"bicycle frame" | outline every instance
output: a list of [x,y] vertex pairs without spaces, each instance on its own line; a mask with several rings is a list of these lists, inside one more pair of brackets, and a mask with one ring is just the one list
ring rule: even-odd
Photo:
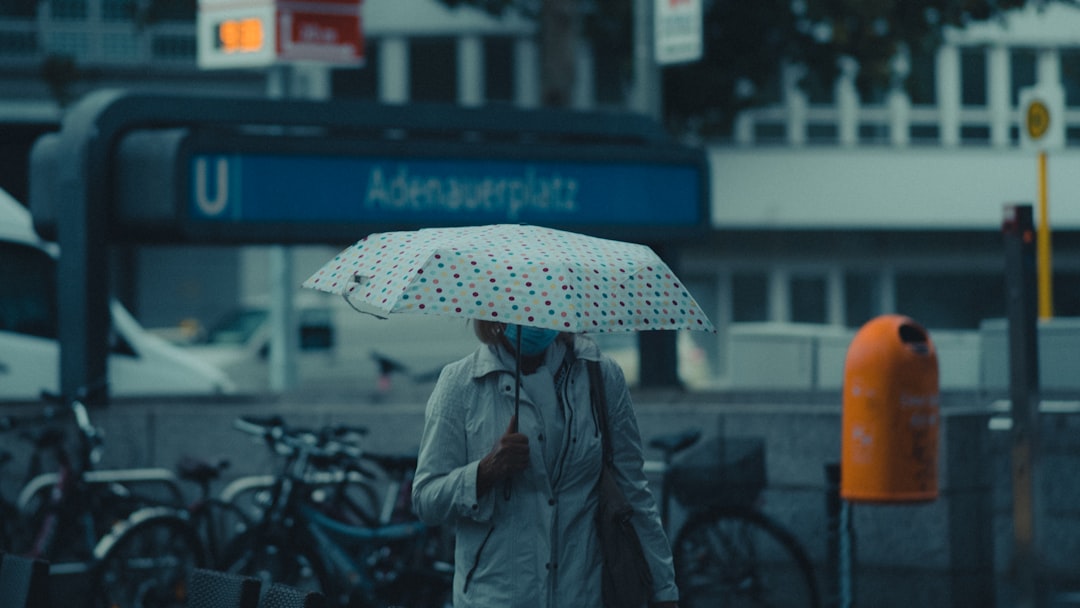
[[371,569],[354,557],[364,554],[358,551],[349,552],[349,544],[354,543],[368,547],[401,541],[415,540],[424,535],[429,528],[419,521],[390,524],[372,528],[343,524],[307,505],[300,505],[301,523],[314,540],[320,552],[326,558],[326,565],[333,571],[328,573],[330,580],[351,581],[347,594],[353,595],[359,592],[365,595],[371,595],[379,582],[372,577]]
[[[280,426],[261,432],[238,423],[240,430],[263,435],[273,449],[289,456],[270,488],[270,498],[259,520],[254,523],[248,536],[222,565],[223,569],[264,577],[277,571],[279,576],[303,578],[308,563],[324,594],[338,602],[365,605],[381,605],[382,595],[409,589],[413,576],[429,575],[436,572],[426,558],[432,542],[431,528],[409,514],[412,470],[407,466],[410,458],[361,456],[357,451],[339,460],[311,442],[291,436]],[[367,510],[354,503],[344,488],[359,477],[370,483],[376,474],[367,471],[366,464],[376,464],[386,472],[382,502]],[[263,479],[254,477],[231,487],[230,494],[264,488]],[[359,521],[349,521],[341,514],[356,514]],[[290,584],[305,586],[300,579]]]
[[[708,497],[679,490],[697,486],[695,478],[675,478],[673,466],[674,456],[698,442],[702,433],[694,431],[654,438],[649,445],[663,452],[663,461],[647,461],[644,468],[647,474],[660,477],[659,505],[664,528],[672,529],[671,512],[672,503],[680,507],[685,519],[677,524],[671,539],[677,579],[684,602],[688,606],[714,605],[729,602],[748,602],[753,605],[777,605],[819,608],[820,600],[812,563],[800,543],[792,533],[763,512],[759,487],[753,486],[746,500],[727,500],[722,494],[727,488],[721,484],[707,486]],[[702,455],[689,453],[696,464]],[[676,483],[693,485],[679,487]]]
[[[27,555],[56,562],[60,558],[80,557],[81,561],[53,564],[53,571],[85,571],[96,547],[111,523],[96,520],[98,501],[131,501],[129,506],[136,506],[127,488],[132,483],[159,483],[169,491],[174,501],[182,498],[178,480],[168,470],[156,469],[94,470],[94,466],[100,459],[102,448],[101,433],[91,422],[87,408],[80,399],[66,400],[62,411],[49,406],[42,414],[23,418],[8,418],[4,430],[12,430],[21,425],[52,425],[60,421],[65,414],[70,415],[76,425],[77,445],[73,450],[68,446],[63,431],[49,430],[32,437],[33,443],[29,474],[33,476],[22,487],[14,506],[21,517],[29,517],[34,513],[42,514],[29,545],[24,548]],[[68,535],[72,555],[55,555],[56,550],[63,545],[63,535]],[[55,471],[40,473],[44,455],[54,462]],[[58,397],[46,394],[42,397],[51,401],[61,401]]]

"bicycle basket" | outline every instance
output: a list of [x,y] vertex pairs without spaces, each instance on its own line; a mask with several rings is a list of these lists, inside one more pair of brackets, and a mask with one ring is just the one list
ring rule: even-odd
[[678,454],[673,461],[668,473],[671,491],[679,503],[687,507],[696,507],[726,505],[749,505],[756,501],[766,484],[764,439],[752,437],[712,437]]

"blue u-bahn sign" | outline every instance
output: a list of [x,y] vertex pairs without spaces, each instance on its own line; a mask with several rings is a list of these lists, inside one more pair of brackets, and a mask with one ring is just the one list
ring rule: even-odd
[[700,169],[693,164],[624,159],[607,160],[538,160],[498,158],[409,158],[252,153],[234,154],[196,153],[190,156],[188,213],[193,222],[264,223],[269,222],[407,224],[445,224],[514,222],[565,225],[610,225],[666,227],[692,227],[702,223],[702,182]]
[[[657,122],[630,114],[518,109],[502,107],[474,109],[435,105],[389,106],[375,103],[102,94],[86,99],[71,111],[60,134],[40,143],[35,166],[42,176],[81,165],[91,207],[107,208],[111,240],[237,244],[346,242],[375,231],[489,223],[532,223],[628,240],[669,241],[709,230],[708,171],[704,150],[675,143]],[[38,195],[31,198],[38,227],[56,227],[66,195],[55,191],[58,180],[39,180]],[[87,151],[86,161],[65,157]]]

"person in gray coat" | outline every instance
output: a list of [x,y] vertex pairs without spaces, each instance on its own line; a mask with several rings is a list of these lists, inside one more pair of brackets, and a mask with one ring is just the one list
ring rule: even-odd
[[[653,579],[653,608],[675,608],[678,598],[670,547],[643,470],[643,452],[633,406],[621,368],[586,336],[485,321],[473,321],[481,346],[472,354],[444,368],[428,402],[413,491],[413,509],[426,524],[452,526],[455,531],[454,606],[478,608],[601,607],[601,561],[595,524],[602,448],[600,431],[591,406],[586,360],[600,361],[608,404],[608,423],[619,485],[635,509],[632,521],[643,545]],[[520,391],[515,384],[515,348],[521,332]],[[520,406],[515,409],[515,395],[519,393]]]

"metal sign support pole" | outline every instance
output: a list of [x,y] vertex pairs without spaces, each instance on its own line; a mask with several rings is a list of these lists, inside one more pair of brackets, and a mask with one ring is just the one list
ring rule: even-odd
[[1039,560],[1037,526],[1039,508],[1039,395],[1036,268],[1035,257],[1036,242],[1032,205],[1011,205],[1006,207],[1002,230],[1005,242],[1006,282],[1010,368],[1010,393],[1012,417],[1011,469],[1013,502],[1013,557],[1012,570],[1015,574],[1015,596],[1012,605],[1018,608],[1033,608],[1040,605],[1038,598]]
[[1051,233],[1049,222],[1049,214],[1047,176],[1047,152],[1043,150],[1038,153],[1038,199],[1039,211],[1037,237],[1038,261],[1038,279],[1039,319],[1049,319],[1053,317],[1052,258]]

